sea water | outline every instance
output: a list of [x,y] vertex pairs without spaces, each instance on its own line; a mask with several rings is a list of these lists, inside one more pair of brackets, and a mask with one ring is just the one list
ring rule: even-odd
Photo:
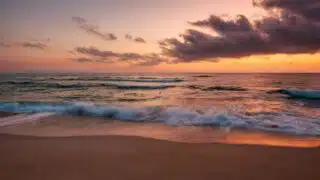
[[[205,126],[239,128],[263,131],[273,131],[290,134],[316,136],[320,136],[320,74],[242,74],[186,73],[107,73],[103,74],[81,73],[9,73],[0,75],[0,111],[25,113],[59,114],[63,115],[97,117],[107,120],[113,119],[143,123],[153,122],[165,124],[171,126]],[[6,121],[5,125],[11,124]]]

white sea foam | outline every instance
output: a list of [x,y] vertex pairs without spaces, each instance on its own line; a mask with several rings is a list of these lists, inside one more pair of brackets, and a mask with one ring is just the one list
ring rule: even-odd
[[13,116],[2,118],[0,120],[0,127],[7,126],[15,125],[18,124],[22,124],[28,122],[37,121],[41,119],[49,116],[54,115],[54,113],[42,112],[44,113],[29,114],[25,114]]
[[320,118],[310,117],[303,117],[282,113],[273,113],[271,114],[259,113],[248,115],[244,113],[228,113],[211,110],[205,111],[176,107],[143,106],[141,107],[126,107],[110,105],[97,105],[90,103],[76,103],[72,104],[62,103],[0,103],[0,111],[31,113],[48,113],[46,114],[41,114],[29,117],[18,117],[15,119],[7,121],[0,121],[0,126],[13,123],[28,122],[54,113],[78,116],[92,116],[122,120],[127,121],[148,121],[161,122],[169,125],[188,126],[192,125],[199,126],[216,126],[231,127],[251,129],[256,129],[268,131],[274,131],[290,133],[300,135],[320,135]]

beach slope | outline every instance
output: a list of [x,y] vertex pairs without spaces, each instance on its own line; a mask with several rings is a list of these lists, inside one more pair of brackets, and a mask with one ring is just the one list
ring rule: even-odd
[[303,179],[308,180],[320,179],[320,148],[290,148],[265,146],[221,144],[213,143],[194,144],[171,142],[138,137],[120,136],[65,137],[42,137],[20,136],[1,134],[0,139],[1,144],[0,153],[0,159],[1,179],[45,180],[72,180],[97,179],[120,180],[152,180],[181,180],[211,179],[220,180],[237,180],[241,179],[248,180],[299,180]]

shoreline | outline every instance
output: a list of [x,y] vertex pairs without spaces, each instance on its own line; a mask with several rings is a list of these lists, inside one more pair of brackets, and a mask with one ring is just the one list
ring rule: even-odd
[[194,144],[209,143],[242,144],[263,145],[268,146],[291,147],[303,147],[307,148],[311,147],[320,147],[320,138],[317,136],[300,136],[290,135],[282,133],[272,132],[256,131],[243,129],[219,127],[206,127],[184,126],[169,126],[165,124],[157,123],[150,123],[126,122],[110,119],[108,120],[99,118],[89,117],[65,116],[53,115],[51,116],[42,118],[34,121],[18,124],[14,124],[10,126],[0,127],[0,134],[20,135],[42,137],[58,137],[111,136],[133,136],[178,142]]
[[218,179],[235,180],[239,179],[254,180],[258,179],[263,180],[270,180],[270,179],[281,180],[320,179],[319,165],[320,153],[319,148],[308,148],[276,147],[256,145],[245,145],[210,143],[193,144],[172,142],[141,137],[123,136],[60,137],[37,137],[0,134],[0,140],[1,144],[0,153],[0,167],[2,171],[2,177],[5,179],[46,179],[50,180],[61,179],[75,179],[79,180],[90,179],[111,179],[124,180],[131,179],[135,180],[164,179],[172,180],[181,179],[187,180],[202,179]]

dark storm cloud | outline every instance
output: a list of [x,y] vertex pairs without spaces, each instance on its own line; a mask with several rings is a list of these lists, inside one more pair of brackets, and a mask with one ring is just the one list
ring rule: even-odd
[[[137,65],[146,66],[157,65],[163,62],[166,62],[166,60],[158,54],[154,53],[148,54],[128,53],[118,53],[110,51],[106,51],[100,50],[94,47],[76,47],[74,52],[79,54],[83,56],[83,55],[91,57],[92,58],[87,58],[92,60],[93,62],[93,60],[97,62],[124,62],[128,63],[132,65]],[[76,59],[80,59],[78,58],[73,58]],[[80,61],[78,62],[82,62],[84,61]]]
[[88,23],[84,18],[78,17],[72,17],[72,21],[76,23],[78,26],[89,34],[96,36],[106,41],[118,40],[117,39],[117,37],[112,33],[104,33],[100,31],[100,27],[98,26],[93,25]]
[[125,40],[126,38],[127,40],[139,43],[146,43],[145,39],[141,37],[133,37],[132,35],[128,34],[126,34],[125,36]]
[[253,3],[255,6],[259,6],[268,9],[276,8],[286,12],[288,12],[303,16],[304,17],[311,20],[320,21],[320,1],[318,0],[254,0]]
[[207,19],[194,22],[190,22],[191,25],[202,27],[206,27],[214,29],[219,34],[227,36],[228,35],[233,35],[230,33],[232,33],[253,32],[253,28],[251,24],[248,19],[244,16],[239,14],[236,20],[225,20],[218,16],[212,15]]
[[0,47],[9,48],[15,47],[26,48],[30,48],[35,49],[44,50],[49,47],[47,44],[38,42],[30,42],[26,41],[24,42],[8,43],[1,42],[0,45]]
[[262,54],[272,54],[283,53],[287,54],[310,53],[315,53],[319,51],[320,47],[320,23],[316,21],[319,19],[319,0],[263,0],[258,2],[254,0],[254,5],[265,8],[267,10],[272,9],[276,10],[277,15],[271,14],[259,20],[251,22],[243,15],[239,15],[236,19],[228,20],[212,14],[208,19],[190,22],[190,24],[199,28],[205,28],[210,30],[216,34],[209,34],[197,30],[189,29],[180,38],[170,38],[160,41],[159,45],[164,55],[173,58],[173,62],[189,62],[201,60],[205,60],[216,61],[221,58],[237,58]]

